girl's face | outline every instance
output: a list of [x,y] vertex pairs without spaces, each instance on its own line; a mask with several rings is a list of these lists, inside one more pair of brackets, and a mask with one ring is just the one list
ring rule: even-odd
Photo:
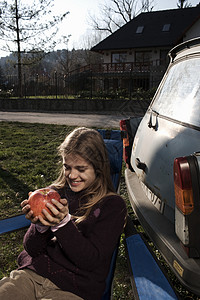
[[95,171],[92,164],[88,163],[88,162],[78,155],[75,156],[71,154],[65,158],[63,158],[63,162],[64,170],[67,182],[72,191],[77,192],[79,192],[89,187],[94,181],[96,177]]

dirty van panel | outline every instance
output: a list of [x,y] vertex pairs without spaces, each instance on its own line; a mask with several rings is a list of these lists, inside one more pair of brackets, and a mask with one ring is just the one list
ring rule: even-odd
[[[197,133],[200,140],[200,132],[195,132],[191,129],[169,121],[158,116],[156,116],[157,128],[155,129],[149,128],[148,124],[151,117],[151,113],[147,112],[140,125],[136,134],[133,145],[131,159],[131,164],[139,179],[144,183],[147,188],[143,187],[145,193],[160,212],[167,216],[170,221],[174,223],[174,212],[175,200],[174,195],[173,172],[173,163],[175,158],[181,153],[181,155],[189,155],[198,148],[198,144]],[[143,163],[147,166],[145,170],[138,168],[136,159],[139,159],[141,163]]]

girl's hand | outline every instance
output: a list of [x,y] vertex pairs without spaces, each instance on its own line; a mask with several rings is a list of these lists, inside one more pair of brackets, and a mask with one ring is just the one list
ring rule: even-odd
[[57,225],[68,215],[69,211],[68,207],[68,203],[66,199],[60,199],[60,202],[54,199],[51,200],[52,204],[48,203],[46,205],[51,212],[52,212],[53,216],[50,214],[49,214],[47,210],[43,209],[43,211],[42,211],[45,216],[45,218],[40,215],[39,214],[38,219],[42,225],[49,226],[55,226]]
[[33,212],[30,208],[30,204],[29,206],[28,201],[27,199],[21,202],[22,211],[25,215],[25,217],[33,223],[34,223],[34,224],[38,222],[38,216],[34,217],[33,216]]
[[[33,212],[30,208],[30,204],[29,206],[28,201],[27,199],[21,202],[22,211],[25,215],[25,217],[33,223],[35,224],[40,222],[42,225],[49,226],[53,226],[57,225],[66,217],[69,212],[68,205],[68,203],[66,199],[60,199],[60,203],[56,200],[52,199],[52,204],[47,203],[47,207],[49,208],[53,215],[52,217],[50,214],[46,211],[48,210],[43,209],[43,211],[42,211],[45,216],[45,218],[40,215],[35,217],[33,216]],[[31,193],[30,191],[29,195],[29,197]]]

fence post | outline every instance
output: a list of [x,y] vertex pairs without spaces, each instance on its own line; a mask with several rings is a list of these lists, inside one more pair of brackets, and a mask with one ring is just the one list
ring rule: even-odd
[[90,91],[91,89],[90,94],[90,96],[92,100],[93,90],[93,74],[92,73],[93,73],[91,69],[91,84],[90,83],[91,88]]
[[57,91],[58,93],[57,88],[57,71],[55,71],[55,88],[56,98],[57,100]]
[[40,75],[36,74],[36,79],[35,92],[35,96],[37,96],[38,86],[38,78],[39,76]]
[[24,96],[26,100],[26,74],[24,72]]

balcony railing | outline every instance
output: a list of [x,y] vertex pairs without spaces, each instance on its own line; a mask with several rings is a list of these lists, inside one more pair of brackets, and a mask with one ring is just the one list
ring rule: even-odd
[[134,62],[114,63],[106,63],[92,64],[81,67],[79,69],[73,70],[70,74],[86,72],[91,71],[97,73],[113,73],[134,72],[150,72],[151,70],[155,70],[156,68],[165,70],[167,66],[167,63],[163,61],[159,60],[152,60],[154,61],[146,62]]

